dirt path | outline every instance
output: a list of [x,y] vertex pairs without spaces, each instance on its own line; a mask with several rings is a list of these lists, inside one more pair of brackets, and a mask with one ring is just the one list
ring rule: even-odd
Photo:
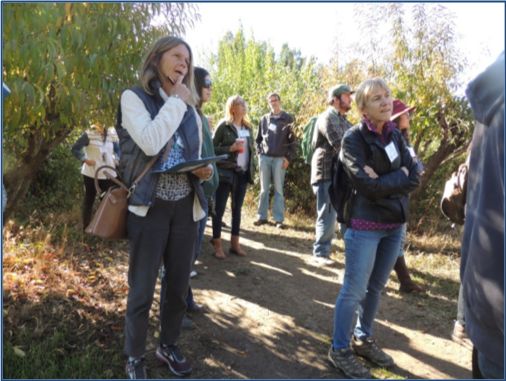
[[[231,255],[225,260],[217,260],[212,255],[210,222],[206,230],[202,252],[195,269],[199,274],[191,280],[196,301],[207,306],[207,314],[191,316],[199,328],[193,331],[184,331],[179,343],[184,353],[193,365],[192,378],[201,379],[231,378],[272,379],[300,379],[343,378],[342,374],[327,363],[326,358],[333,330],[334,305],[342,284],[344,269],[344,258],[342,254],[342,241],[335,239],[333,250],[337,262],[335,267],[315,267],[310,257],[314,236],[313,231],[288,229],[281,231],[272,226],[252,226],[253,216],[244,216],[241,243],[248,256],[244,258]],[[384,293],[375,324],[375,335],[381,347],[394,357],[396,365],[389,370],[373,369],[373,376],[377,378],[418,378],[439,379],[471,377],[471,352],[452,342],[450,338],[456,307],[456,299],[445,296],[443,281],[428,274],[420,274],[432,289],[427,296],[398,294],[396,277],[392,276]],[[157,342],[157,309],[154,308],[147,355],[150,379],[172,377],[167,368],[153,357]],[[223,229],[224,250],[229,248],[229,229]]]

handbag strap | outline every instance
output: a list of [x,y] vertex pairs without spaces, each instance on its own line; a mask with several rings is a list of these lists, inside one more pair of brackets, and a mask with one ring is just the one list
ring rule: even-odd
[[[95,173],[94,182],[96,190],[99,195],[103,192],[102,191],[99,185],[98,172],[104,169],[108,169],[112,170],[117,173],[117,175],[121,180],[121,176],[120,173],[116,168],[106,165],[105,165],[98,168]],[[127,191],[128,191],[128,188],[120,181],[110,173],[106,171],[104,171],[104,175],[109,179],[113,181],[116,184]]]
[[[145,175],[152,166],[160,156],[161,154],[161,150],[156,156],[152,158],[143,171],[134,181],[130,187],[128,197],[133,193],[140,182]],[[172,147],[172,137],[168,142],[166,146],[166,149],[163,158],[163,159],[165,163],[167,159],[170,151]]]
[[[136,188],[142,179],[160,156],[162,151],[161,151],[149,161],[145,168],[137,178],[135,179],[130,188],[129,188],[108,172],[104,170],[104,175],[114,182],[114,183],[128,192],[127,198],[129,198]],[[120,173],[117,169],[110,166],[105,165],[98,168],[95,173],[95,188],[100,195],[102,191],[99,186],[98,177],[99,171],[103,169],[111,169],[116,172],[119,178],[121,179]],[[166,148],[163,158],[165,163],[172,147],[172,139],[169,140],[165,148]]]

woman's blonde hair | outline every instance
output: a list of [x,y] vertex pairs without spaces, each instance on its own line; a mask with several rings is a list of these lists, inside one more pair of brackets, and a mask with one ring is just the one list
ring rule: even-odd
[[382,88],[390,93],[392,92],[385,81],[381,78],[376,77],[376,78],[369,79],[361,83],[358,87],[355,94],[355,101],[357,108],[361,113],[365,109],[366,105],[366,101],[367,101],[370,94],[377,89]]
[[[235,95],[228,98],[226,103],[225,112],[225,120],[230,123],[234,121],[234,116],[232,110],[234,106],[236,106],[241,99],[244,101],[244,99],[239,95]],[[243,116],[242,120],[242,124],[252,129],[252,125],[247,114]]]
[[140,71],[140,78],[141,86],[146,93],[153,95],[153,90],[149,85],[152,80],[160,80],[160,78],[164,76],[159,67],[160,62],[162,57],[165,52],[176,47],[181,44],[185,45],[189,52],[189,60],[188,71],[182,82],[186,85],[190,92],[190,96],[186,103],[194,107],[197,105],[200,98],[196,90],[194,82],[194,74],[193,55],[190,46],[181,38],[173,36],[166,36],[161,38],[153,45],[144,58]]

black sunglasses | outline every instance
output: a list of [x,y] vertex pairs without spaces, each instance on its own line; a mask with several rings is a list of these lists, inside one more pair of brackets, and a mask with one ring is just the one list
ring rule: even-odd
[[213,82],[211,80],[205,79],[204,82],[203,88],[209,89],[210,88],[213,86]]

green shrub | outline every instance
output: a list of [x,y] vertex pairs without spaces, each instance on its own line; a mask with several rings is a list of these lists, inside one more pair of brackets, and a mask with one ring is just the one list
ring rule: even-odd
[[70,149],[77,137],[71,136],[58,146],[55,149],[47,159],[42,168],[37,174],[29,189],[25,202],[21,206],[19,211],[22,215],[30,214],[36,210],[41,213],[64,211],[68,211],[82,202],[84,195],[84,189],[82,177],[80,173],[80,162],[73,157]]

